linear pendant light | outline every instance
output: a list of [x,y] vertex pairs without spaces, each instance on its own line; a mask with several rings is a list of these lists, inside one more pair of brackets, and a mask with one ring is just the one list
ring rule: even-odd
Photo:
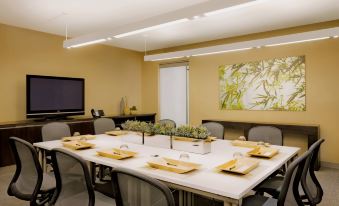
[[149,18],[144,20],[119,27],[116,28],[112,31],[100,31],[84,35],[70,39],[65,40],[63,46],[65,48],[73,48],[78,46],[78,45],[82,46],[100,42],[112,40],[113,38],[117,39],[161,28],[168,26],[185,22],[205,17],[207,17],[203,14],[213,11],[220,10],[221,8],[225,8],[234,7],[238,5],[261,0],[213,0],[203,2],[186,7],[170,12]]
[[175,24],[181,23],[189,21],[189,19],[188,18],[185,18],[181,19],[165,23],[149,27],[144,28],[129,32],[124,33],[117,35],[113,36],[116,38],[120,38],[136,34],[148,31],[154,30],[168,26]]
[[99,40],[95,40],[87,42],[81,43],[67,47],[68,48],[75,48],[83,46],[91,45],[92,44],[101,43],[106,41],[106,39],[97,39]]
[[267,47],[279,46],[284,45],[293,44],[306,42],[315,41],[327,39],[331,38],[329,37],[319,37],[321,38],[308,39],[296,41],[281,43],[274,44],[264,45]]
[[230,52],[241,51],[252,49],[252,47],[247,47],[249,48],[243,48],[230,50],[220,51],[206,53],[196,54],[191,55],[193,56],[201,56],[208,55],[217,54]]
[[193,56],[201,56],[214,54],[218,54],[228,52],[238,52],[256,48],[280,46],[292,44],[303,43],[328,39],[333,38],[338,38],[339,34],[339,27],[332,28],[319,30],[300,33],[286,35],[267,38],[253,40],[233,43],[214,46],[185,50],[173,52],[156,54],[152,55],[148,55],[144,56],[144,61],[156,61],[172,59],[177,58],[181,58]]

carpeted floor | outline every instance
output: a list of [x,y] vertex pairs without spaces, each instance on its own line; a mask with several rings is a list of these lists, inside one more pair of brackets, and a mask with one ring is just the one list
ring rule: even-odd
[[[324,194],[323,201],[318,205],[323,206],[332,206],[339,205],[339,170],[322,167],[318,173],[317,171],[317,175],[324,190]],[[27,202],[19,200],[13,197],[7,196],[7,188],[10,181],[15,170],[15,166],[9,166],[7,167],[1,167],[0,170],[0,205],[5,206],[24,206],[29,205]]]

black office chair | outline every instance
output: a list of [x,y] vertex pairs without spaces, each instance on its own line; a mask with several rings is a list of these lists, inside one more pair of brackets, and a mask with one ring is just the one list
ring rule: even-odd
[[208,123],[203,123],[202,126],[206,127],[211,134],[211,136],[217,137],[219,139],[224,139],[224,134],[225,130],[223,125],[219,123],[215,122],[206,122]]
[[175,206],[174,198],[169,188],[165,185],[157,180],[132,170],[125,169],[119,168],[115,168],[112,172],[112,183],[114,188],[117,206],[128,206],[132,205],[145,206]]
[[106,132],[111,131],[115,129],[115,124],[113,120],[109,118],[99,118],[94,120],[94,126],[95,134],[104,134]]
[[283,145],[283,138],[281,130],[275,127],[269,126],[257,126],[251,128],[248,133],[248,140],[251,141],[261,141],[275,145]]
[[312,154],[311,158],[309,158],[306,162],[305,168],[302,174],[301,183],[303,189],[305,193],[302,197],[304,199],[308,198],[307,199],[307,203],[311,205],[315,205],[319,204],[322,200],[323,194],[323,190],[315,174],[315,166],[319,152],[321,144],[325,141],[324,139],[320,139],[312,145],[309,150],[313,151]]
[[302,155],[291,163],[288,168],[282,183],[280,192],[277,198],[272,198],[256,194],[257,195],[252,195],[244,198],[241,206],[302,206],[304,205],[299,194],[298,189],[301,179],[302,172],[304,168],[306,160],[312,153],[308,151]]
[[[316,160],[318,156],[319,150],[321,145],[324,141],[324,139],[320,139],[313,144],[309,149],[310,154],[307,159],[302,174],[301,179],[301,183],[302,189],[299,185],[299,195],[300,193],[303,200],[308,200],[308,204],[315,205],[321,202],[323,194],[323,191],[320,184],[315,175],[314,171]],[[266,180],[256,188],[256,193],[259,194],[267,193],[277,199],[281,191],[282,185],[285,177],[280,176],[276,176]]]
[[52,199],[50,202],[51,205],[60,206],[78,206],[111,205],[111,206],[115,205],[115,201],[113,199],[94,191],[89,170],[87,165],[85,161],[79,156],[66,150],[58,148],[60,149],[53,149],[51,152],[53,167],[55,173],[56,181],[56,189]]
[[48,202],[52,195],[55,188],[55,179],[53,175],[44,174],[40,165],[39,162],[37,153],[33,146],[28,142],[24,140],[14,137],[9,137],[9,143],[15,160],[16,166],[16,170],[13,178],[10,183],[7,191],[8,195],[17,197],[19,199],[29,201],[31,206],[39,205],[43,205]]
[[170,119],[162,119],[161,121],[160,119],[158,123],[162,125],[170,125],[174,127],[175,129],[176,125],[175,121],[174,121]]

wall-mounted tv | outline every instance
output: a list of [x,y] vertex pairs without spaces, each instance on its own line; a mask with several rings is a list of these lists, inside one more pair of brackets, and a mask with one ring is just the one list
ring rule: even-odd
[[84,96],[85,80],[82,78],[56,77],[52,76],[26,75],[26,118],[45,118],[64,117],[74,115],[84,115]]

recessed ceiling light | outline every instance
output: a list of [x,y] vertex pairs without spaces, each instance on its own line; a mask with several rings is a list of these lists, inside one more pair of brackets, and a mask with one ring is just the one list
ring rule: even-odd
[[333,38],[338,38],[339,36],[338,35],[334,35],[336,36],[333,36]]
[[110,37],[107,38],[108,42],[109,41],[113,39]]

